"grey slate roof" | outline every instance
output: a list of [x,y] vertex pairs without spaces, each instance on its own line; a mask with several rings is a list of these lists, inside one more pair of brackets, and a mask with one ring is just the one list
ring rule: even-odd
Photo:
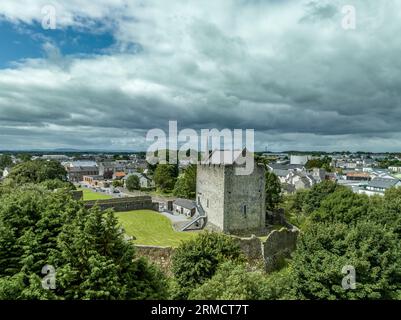
[[368,183],[368,187],[384,189],[388,189],[395,186],[399,181],[398,179],[379,178],[375,178]]
[[273,169],[273,171],[271,171],[279,177],[286,177],[289,173],[289,171],[287,170],[277,169]]
[[191,210],[195,208],[196,208],[195,202],[190,200],[178,198],[174,202],[175,205],[186,208]]
[[299,169],[297,170],[302,170],[306,167],[302,165],[288,164],[286,164],[286,165],[274,163],[275,164],[268,164],[268,167],[272,168],[274,170],[294,170]]

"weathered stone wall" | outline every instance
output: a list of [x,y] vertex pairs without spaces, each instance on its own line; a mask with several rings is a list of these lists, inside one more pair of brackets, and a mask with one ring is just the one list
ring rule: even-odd
[[116,212],[120,212],[136,210],[142,210],[146,209],[151,210],[158,211],[159,205],[158,203],[152,201],[151,196],[140,196],[136,197],[116,198],[111,199],[99,200],[84,201],[85,208],[91,208],[96,205],[99,206],[101,210],[112,209]]
[[253,235],[252,237],[248,238],[242,238],[234,236],[233,237],[236,242],[237,242],[244,254],[247,258],[249,261],[262,260],[263,258],[263,252],[262,241],[257,237]]
[[263,245],[263,255],[265,263],[266,272],[270,272],[280,268],[284,262],[285,258],[290,258],[291,254],[296,248],[296,243],[299,232],[298,229],[289,229],[283,228],[280,230],[273,230],[268,236],[266,240]]
[[219,231],[223,231],[224,227],[224,166],[214,165],[197,165],[197,198],[196,200],[199,204],[199,201],[207,216],[208,221],[219,229]]
[[265,227],[265,170],[263,166],[256,165],[252,174],[248,175],[235,175],[235,165],[198,165],[197,172],[197,200],[202,206],[206,214],[209,223],[225,233],[238,234],[244,234],[261,233]]
[[257,260],[263,261],[266,272],[270,272],[282,268],[285,259],[290,258],[291,254],[296,248],[296,243],[299,232],[298,229],[289,229],[283,228],[280,230],[273,230],[263,242],[260,238],[254,236],[247,238],[234,237],[247,258],[249,262]]
[[225,194],[224,211],[224,232],[234,234],[245,234],[250,235],[253,233],[260,234],[265,229],[265,171],[264,166],[255,165],[253,172],[249,175],[235,175],[235,166],[230,165],[225,167],[225,186],[224,190]]
[[75,191],[71,191],[72,198],[75,200],[82,200],[83,198],[83,191],[81,190],[73,190]]
[[167,274],[171,275],[171,260],[174,250],[174,248],[169,247],[151,246],[139,245],[135,245],[136,249],[137,256],[141,257],[145,257],[149,259],[153,263],[160,267],[161,270]]
[[[267,239],[263,241],[259,238],[255,236],[244,238],[233,236],[233,239],[237,242],[250,264],[255,265],[255,263],[264,265],[266,272],[271,272],[280,268],[286,258],[290,258],[291,253],[296,249],[296,242],[299,231],[296,228],[291,230],[284,228],[280,230],[274,230],[268,235]],[[147,257],[152,262],[159,266],[162,270],[168,274],[171,274],[171,259],[175,248],[166,247],[135,245],[138,255]]]

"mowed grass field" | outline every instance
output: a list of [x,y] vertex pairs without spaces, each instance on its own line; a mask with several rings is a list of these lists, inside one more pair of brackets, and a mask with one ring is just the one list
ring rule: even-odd
[[177,247],[182,241],[189,240],[196,236],[197,232],[178,232],[173,229],[171,222],[168,218],[154,211],[148,210],[136,210],[138,211],[122,212],[115,213],[124,228],[126,233],[130,236],[134,236],[136,239],[133,243],[144,245],[167,246]]
[[83,188],[81,188],[77,190],[83,191],[83,199],[84,201],[95,200],[111,199],[112,197],[111,195],[107,195],[99,193],[96,192],[89,189]]

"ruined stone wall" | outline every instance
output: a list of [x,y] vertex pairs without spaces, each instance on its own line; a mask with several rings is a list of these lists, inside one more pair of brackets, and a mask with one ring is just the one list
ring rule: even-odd
[[263,166],[255,165],[253,173],[249,175],[235,175],[235,166],[225,166],[225,186],[224,190],[225,194],[224,225],[224,232],[235,234],[246,234],[250,235],[253,233],[260,234],[265,227],[265,170]]
[[163,271],[167,274],[171,276],[171,260],[174,250],[173,248],[169,247],[151,246],[139,245],[135,245],[137,257],[145,257],[149,259],[153,263],[159,267]]
[[77,200],[82,200],[83,198],[83,191],[81,190],[75,190],[71,191],[71,194],[73,199],[79,201]]
[[100,207],[101,210],[112,209],[116,212],[120,212],[136,210],[146,210],[144,209],[158,211],[159,205],[158,203],[152,201],[151,196],[140,196],[138,197],[115,198],[111,199],[99,200],[84,201],[85,208],[91,208],[96,205]]
[[289,229],[283,228],[280,230],[273,230],[268,236],[266,240],[263,245],[263,254],[265,265],[266,271],[270,272],[280,268],[284,264],[285,259],[290,258],[291,254],[296,248],[296,243],[299,233],[298,229]]
[[263,242],[259,237],[254,236],[247,238],[234,237],[245,255],[250,262],[257,260],[263,261],[266,272],[271,272],[280,269],[283,265],[286,259],[291,258],[291,254],[296,248],[296,243],[299,232],[298,229],[291,229],[283,228],[280,230],[273,230]]
[[[233,236],[233,239],[237,242],[248,261],[252,265],[263,265],[267,273],[277,270],[282,267],[285,259],[290,258],[291,252],[295,251],[297,238],[299,231],[296,229],[291,230],[284,228],[280,230],[275,230],[270,233],[264,241],[255,236],[244,238]],[[139,245],[135,245],[138,255],[147,257],[152,262],[159,266],[162,270],[168,274],[171,274],[171,259],[174,252],[174,248],[168,247],[147,246]]]
[[259,237],[253,236],[249,238],[243,238],[235,236],[233,236],[234,240],[237,242],[248,261],[261,260],[263,259],[263,247],[262,242]]
[[208,222],[217,227],[221,231],[223,231],[224,225],[223,212],[224,214],[224,166],[214,165],[197,165],[197,196],[196,201],[200,200],[200,203],[207,216]]

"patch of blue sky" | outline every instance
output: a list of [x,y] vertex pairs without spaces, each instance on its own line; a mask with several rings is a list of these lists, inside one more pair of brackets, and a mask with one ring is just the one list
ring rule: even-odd
[[46,53],[42,46],[46,43],[50,43],[57,47],[62,55],[97,55],[108,54],[116,43],[112,29],[99,22],[93,21],[90,22],[90,28],[80,28],[72,27],[51,29],[47,30],[43,29],[40,23],[26,24],[21,23],[16,24],[0,19],[0,68],[11,68],[17,62],[25,59],[40,58],[46,57]]

